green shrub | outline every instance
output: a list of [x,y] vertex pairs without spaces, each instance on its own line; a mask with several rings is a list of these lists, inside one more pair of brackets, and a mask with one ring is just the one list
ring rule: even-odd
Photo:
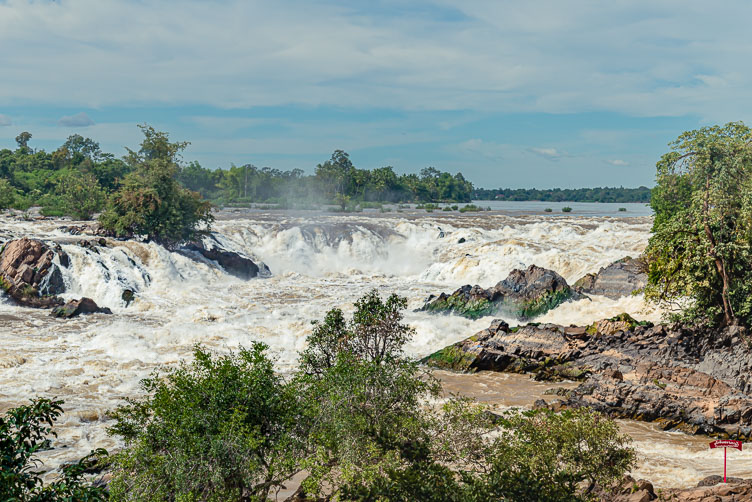
[[617,210],[620,212],[626,212],[627,210],[627,208],[625,207],[621,207]]
[[551,213],[552,212],[552,208],[545,208],[544,211],[548,213]]
[[141,386],[145,396],[117,409],[114,414],[116,423],[109,431],[125,440],[125,448],[115,456],[111,494],[113,500],[264,500],[287,479],[300,470],[303,440],[306,436],[296,390],[275,373],[264,344],[256,342],[248,349],[242,349],[236,354],[216,357],[196,346],[192,362],[142,381]]
[[571,212],[572,210],[572,208],[568,206],[566,206],[562,208],[562,212],[567,213]]
[[38,453],[51,448],[52,442],[50,438],[56,436],[52,426],[62,413],[62,401],[39,398],[32,400],[30,405],[22,406],[8,410],[0,419],[0,501],[89,501],[94,502],[107,500],[104,488],[94,486],[84,478],[88,472],[95,470],[108,453],[101,449],[92,452],[87,456],[75,463],[63,466],[60,477],[45,485],[42,479],[42,473],[36,470],[41,463],[37,457]]

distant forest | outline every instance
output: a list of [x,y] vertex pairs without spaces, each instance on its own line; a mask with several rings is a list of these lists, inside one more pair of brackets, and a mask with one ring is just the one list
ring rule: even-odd
[[473,192],[473,199],[478,200],[538,201],[563,202],[594,202],[617,203],[649,203],[651,196],[651,189],[644,186],[637,188],[612,187],[594,188],[566,189],[555,188],[551,189],[488,189],[476,188]]
[[[355,168],[346,152],[337,149],[329,159],[315,166],[314,175],[306,175],[302,168],[288,171],[248,164],[222,169],[208,169],[195,162],[180,164],[176,177],[182,185],[218,205],[238,205],[254,203],[273,204],[282,207],[308,207],[320,204],[336,204],[344,210],[365,206],[369,203],[428,202],[471,202],[473,185],[459,173],[454,175],[429,167],[422,169],[419,174],[397,174],[391,165],[371,170]],[[9,207],[24,209],[33,206],[41,206],[44,215],[75,215],[82,200],[88,201],[87,214],[100,210],[109,195],[120,188],[126,175],[134,170],[130,157],[117,158],[112,154],[102,152],[97,141],[77,135],[70,136],[65,143],[52,152],[32,149],[29,144],[32,138],[30,133],[24,132],[16,137],[16,149],[0,149],[0,210]]]
[[[334,204],[345,210],[367,207],[371,204],[411,202],[418,203],[453,202],[468,202],[475,200],[618,202],[649,202],[651,190],[645,187],[633,188],[554,189],[549,190],[527,189],[478,189],[460,173],[452,174],[428,167],[415,174],[397,174],[391,166],[368,170],[355,167],[346,152],[336,149],[329,159],[315,166],[314,174],[308,176],[301,168],[285,171],[268,167],[258,167],[251,164],[233,165],[227,169],[207,169],[195,161],[179,165],[176,176],[181,184],[217,205],[272,204],[278,207],[315,207],[320,204]],[[30,148],[31,134],[24,131],[16,137],[16,149],[0,149],[0,210],[10,207],[24,210],[32,206],[41,206],[43,214],[53,216],[58,215],[87,216],[101,210],[109,196],[120,188],[126,175],[134,170],[128,156],[117,158],[113,154],[102,152],[97,141],[74,134],[52,153]]]

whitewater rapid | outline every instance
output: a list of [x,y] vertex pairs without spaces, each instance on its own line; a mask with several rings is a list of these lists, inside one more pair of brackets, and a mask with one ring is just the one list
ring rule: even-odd
[[[458,214],[411,212],[340,214],[333,213],[235,210],[219,213],[214,229],[223,246],[243,253],[267,264],[273,276],[243,282],[206,263],[200,263],[154,244],[110,240],[98,253],[77,245],[78,239],[58,229],[62,222],[50,220],[27,222],[0,215],[0,239],[25,236],[58,241],[71,260],[71,267],[64,270],[65,298],[89,297],[114,311],[112,316],[98,315],[67,320],[52,319],[46,312],[16,307],[0,298],[0,412],[36,396],[64,398],[66,413],[59,429],[61,447],[50,452],[49,465],[85,454],[94,447],[118,448],[106,434],[107,412],[128,397],[138,395],[138,381],[161,365],[174,365],[189,358],[195,343],[224,352],[259,340],[268,344],[281,372],[294,368],[314,319],[321,319],[327,310],[338,307],[351,312],[352,302],[374,287],[384,294],[396,293],[408,298],[407,322],[417,330],[407,349],[410,355],[421,357],[489,326],[490,317],[472,321],[454,316],[437,316],[414,312],[430,294],[453,290],[464,284],[494,285],[512,270],[534,264],[557,271],[569,282],[625,256],[638,256],[646,246],[651,224],[650,217],[618,217],[508,214],[492,212]],[[565,304],[535,320],[565,324],[582,324],[627,311],[636,318],[657,321],[661,314],[645,305],[640,296],[611,300],[600,297]],[[675,486],[677,481],[697,478],[697,469],[668,476],[657,468],[639,474],[660,476],[658,485]],[[125,288],[137,292],[134,302],[127,306],[120,296]]]

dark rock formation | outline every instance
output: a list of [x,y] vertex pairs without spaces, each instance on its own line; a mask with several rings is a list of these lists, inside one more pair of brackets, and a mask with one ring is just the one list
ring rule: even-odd
[[197,254],[208,260],[216,263],[227,272],[232,275],[245,280],[256,277],[260,275],[270,275],[269,269],[263,263],[259,266],[249,258],[236,252],[223,249],[220,244],[214,236],[209,236],[203,240],[192,242],[187,244],[180,249],[181,253],[189,257],[193,257]]
[[603,320],[586,327],[532,324],[512,329],[505,322],[494,321],[488,329],[427,357],[424,361],[431,365],[462,371],[485,370],[532,373],[540,380],[570,379],[584,381],[554,405],[558,407],[589,407],[616,417],[658,422],[665,429],[745,439],[752,438],[752,354],[745,332],[737,327],[721,331],[678,325],[653,325],[638,322],[624,314],[615,318]]
[[526,270],[513,270],[508,277],[491,288],[485,290],[479,286],[465,285],[449,295],[443,293],[437,297],[430,296],[420,311],[452,313],[473,319],[488,315],[505,314],[521,320],[530,319],[542,314],[568,300],[582,297],[570,288],[565,279],[555,272],[531,264]]
[[596,274],[590,273],[576,281],[573,287],[578,292],[589,295],[601,295],[613,299],[630,295],[634,291],[644,288],[647,283],[647,277],[644,262],[638,258],[626,257],[600,269]]
[[62,300],[55,295],[64,292],[65,287],[60,269],[53,261],[55,255],[59,256],[59,262],[66,267],[68,263],[68,256],[58,247],[53,248],[38,240],[23,238],[5,243],[0,252],[0,288],[19,304],[25,306],[39,308],[46,308],[63,304]]
[[630,476],[626,476],[623,481],[609,491],[600,490],[596,493],[597,499],[603,502],[647,502],[655,500],[682,502],[739,502],[752,500],[752,481],[738,478],[727,478],[727,483],[722,483],[722,476],[710,476],[702,480],[693,488],[671,489],[663,489],[657,495],[652,484],[645,480],[635,480]]
[[55,307],[52,311],[50,315],[54,317],[63,318],[70,318],[85,314],[101,313],[106,314],[113,314],[109,308],[100,308],[92,299],[84,297],[79,300],[73,300],[66,303],[63,306]]

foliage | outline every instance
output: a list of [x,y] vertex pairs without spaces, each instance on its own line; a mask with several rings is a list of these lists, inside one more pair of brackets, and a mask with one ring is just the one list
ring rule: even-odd
[[196,346],[193,362],[141,381],[145,396],[117,409],[114,416],[117,422],[110,432],[123,438],[127,447],[114,458],[115,469],[111,490],[113,500],[264,500],[300,469],[303,432],[297,391],[274,373],[273,364],[266,353],[267,345],[254,342],[250,349],[242,349],[236,354],[216,357]]
[[652,236],[645,254],[649,265],[648,284],[645,290],[646,297],[679,312],[683,318],[728,325],[742,323],[749,326],[752,319],[752,164],[752,130],[738,122],[686,132],[670,144],[671,151],[661,157],[657,165],[657,183],[651,204],[655,214]]
[[315,323],[308,347],[301,356],[302,388],[310,400],[312,456],[307,467],[311,475],[304,483],[307,493],[332,495],[337,500],[441,501],[492,500],[568,501],[587,500],[595,483],[607,484],[620,477],[631,467],[635,456],[614,422],[586,409],[561,413],[509,411],[504,417],[493,419],[486,409],[467,400],[451,396],[441,408],[425,404],[442,396],[438,382],[403,354],[403,348],[415,332],[401,322],[405,299],[393,295],[383,301],[374,290],[356,302],[355,311],[349,321],[338,308],[329,312],[321,323]]
[[[304,484],[308,493],[321,493],[326,491],[345,500],[377,500],[374,494],[396,483],[413,482],[427,472],[439,474],[445,471],[432,456],[433,415],[422,405],[425,399],[439,397],[440,389],[438,382],[425,373],[415,361],[403,357],[403,346],[415,332],[401,322],[406,300],[395,295],[383,300],[374,290],[356,302],[355,311],[348,321],[338,308],[328,312],[323,322],[315,323],[308,347],[301,355],[301,385],[310,400],[312,458],[308,467],[311,474]],[[417,491],[407,490],[415,498],[423,488]]]
[[59,178],[57,185],[57,193],[61,199],[61,203],[65,213],[72,216],[77,219],[86,220],[90,219],[95,212],[101,210],[105,197],[105,193],[103,189],[99,184],[97,179],[93,174],[86,172],[67,171],[64,175]]
[[51,447],[50,436],[54,437],[53,424],[62,413],[62,401],[43,399],[32,400],[31,404],[8,410],[4,416],[0,417],[0,500],[29,501],[99,501],[107,499],[103,488],[94,486],[84,479],[85,474],[96,467],[108,452],[101,450],[97,450],[75,463],[63,467],[61,477],[46,485],[42,481],[41,473],[35,469],[41,464],[37,457],[38,453]]
[[138,152],[130,150],[126,160],[132,170],[125,178],[123,186],[110,197],[105,210],[100,217],[102,227],[114,232],[119,236],[141,235],[166,246],[171,247],[202,235],[213,220],[210,203],[202,199],[200,195],[181,186],[176,178],[180,168],[178,163],[180,152],[186,147],[187,143],[171,143],[167,134],[155,130],[149,126],[140,126],[145,137]]
[[558,188],[550,189],[488,189],[476,188],[473,192],[473,200],[539,201],[560,202],[595,202],[618,203],[648,203],[651,199],[651,189],[643,186],[638,188],[608,187],[569,189]]
[[16,196],[16,189],[12,186],[8,180],[0,178],[0,211],[7,209],[13,206]]
[[[500,435],[489,443],[487,457],[490,468],[485,475],[466,478],[474,493],[483,501],[498,498],[519,501],[558,501],[587,500],[596,484],[607,486],[619,479],[634,465],[635,455],[629,444],[630,440],[628,436],[620,434],[617,423],[585,408],[554,413],[548,410],[522,412],[518,410],[507,412],[500,421]],[[582,483],[586,484],[584,490],[580,489]]]

